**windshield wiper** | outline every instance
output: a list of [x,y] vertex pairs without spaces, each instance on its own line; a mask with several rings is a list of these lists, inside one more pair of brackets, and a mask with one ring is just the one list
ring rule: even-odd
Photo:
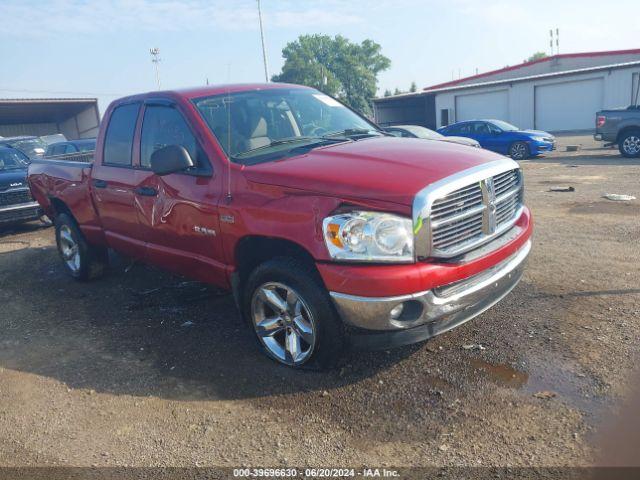
[[272,140],[267,144],[233,155],[232,158],[237,159],[244,158],[262,150],[281,145],[309,141],[312,143],[319,143],[327,141],[338,142],[344,141],[349,139],[332,138],[309,136],[299,136],[297,137],[292,137]]
[[390,136],[391,134],[382,131],[369,129],[364,129],[352,128],[339,131],[329,133],[322,136],[322,138],[328,138],[343,137],[348,138],[360,136],[378,136],[376,135]]

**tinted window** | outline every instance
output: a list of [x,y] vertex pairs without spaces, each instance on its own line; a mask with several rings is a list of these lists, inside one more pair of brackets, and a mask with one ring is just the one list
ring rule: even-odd
[[118,107],[112,113],[105,138],[104,149],[104,158],[103,163],[107,164],[123,166],[128,166],[132,164],[132,150],[135,127],[139,108],[139,104],[131,104]]
[[473,133],[477,134],[478,135],[485,135],[490,133],[487,123],[483,122],[474,122],[473,125]]
[[204,154],[200,149],[194,136],[186,122],[180,113],[172,107],[151,105],[146,107],[144,117],[142,129],[140,160],[141,166],[146,167],[150,167],[150,159],[153,152],[161,148],[171,145],[181,145],[188,151],[197,168],[200,168],[208,164],[204,159]]
[[0,149],[0,171],[7,170],[23,169],[27,167],[26,158],[23,154],[18,151],[10,149]]

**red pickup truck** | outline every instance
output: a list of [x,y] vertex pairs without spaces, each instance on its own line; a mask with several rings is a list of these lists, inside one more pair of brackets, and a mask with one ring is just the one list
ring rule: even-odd
[[336,100],[308,87],[275,84],[235,85],[143,94],[117,100],[108,107],[100,130],[93,164],[40,160],[31,163],[28,179],[34,196],[49,216],[55,219],[57,246],[65,267],[74,278],[85,280],[100,275],[108,264],[107,249],[233,291],[238,307],[265,353],[277,361],[293,367],[321,367],[333,363],[347,347],[387,348],[421,341],[448,330],[480,314],[504,297],[519,281],[531,244],[532,222],[529,210],[523,205],[523,178],[517,162],[485,150],[436,141],[392,137]]

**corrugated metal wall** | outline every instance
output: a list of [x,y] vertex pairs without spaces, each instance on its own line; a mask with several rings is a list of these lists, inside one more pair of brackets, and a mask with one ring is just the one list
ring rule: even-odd
[[38,136],[59,133],[58,127],[56,123],[34,123],[32,124],[24,124],[0,125],[0,136],[6,137],[28,135],[33,135]]

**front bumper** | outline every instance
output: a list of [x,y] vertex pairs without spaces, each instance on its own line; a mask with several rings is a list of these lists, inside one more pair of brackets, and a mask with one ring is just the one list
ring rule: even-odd
[[530,144],[530,151],[531,155],[536,155],[552,151],[556,149],[556,144],[555,140],[551,142],[546,142],[532,141]]
[[[522,276],[525,263],[531,248],[530,238],[513,254],[501,262],[483,271],[465,279],[426,291],[407,295],[388,297],[363,297],[334,292],[330,294],[343,321],[356,329],[351,336],[351,342],[355,347],[370,348],[387,348],[419,342],[449,330],[477,316],[498,302],[516,286]],[[402,314],[396,318],[392,318],[392,310],[399,305],[404,305]]]
[[38,219],[43,215],[43,211],[37,201],[15,205],[0,207],[0,225],[5,224],[34,220]]

